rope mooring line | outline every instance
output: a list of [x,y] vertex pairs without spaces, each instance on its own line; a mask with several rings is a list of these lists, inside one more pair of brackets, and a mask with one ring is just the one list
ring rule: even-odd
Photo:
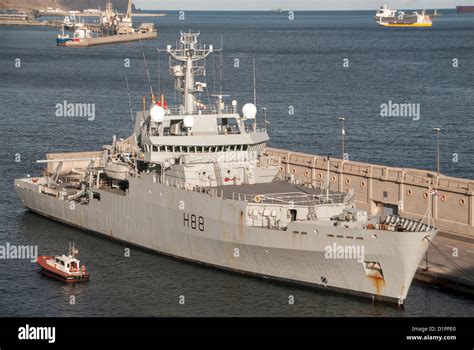
[[474,282],[474,278],[464,269],[455,262],[450,256],[446,254],[433,242],[428,238],[426,236],[427,241],[433,246],[433,248],[437,250],[440,254],[442,256],[456,268],[460,272],[469,280]]

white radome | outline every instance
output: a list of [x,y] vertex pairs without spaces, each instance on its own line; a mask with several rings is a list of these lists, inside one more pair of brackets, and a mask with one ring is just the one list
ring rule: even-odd
[[188,128],[192,128],[194,124],[194,117],[190,115],[186,116],[185,116],[183,121],[184,127]]
[[159,123],[163,122],[165,114],[165,110],[160,106],[155,105],[155,106],[152,107],[150,111],[150,115],[153,122]]
[[255,105],[251,103],[246,103],[242,108],[242,113],[244,118],[247,119],[255,119],[257,113],[257,109]]

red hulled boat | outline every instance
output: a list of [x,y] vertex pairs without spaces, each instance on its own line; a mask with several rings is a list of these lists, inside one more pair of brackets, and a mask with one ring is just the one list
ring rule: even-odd
[[79,251],[72,246],[70,246],[68,255],[56,256],[39,256],[37,260],[38,265],[41,267],[41,272],[46,276],[68,283],[73,283],[87,281],[89,280],[89,274],[86,270],[85,265],[80,266],[80,262],[77,258]]

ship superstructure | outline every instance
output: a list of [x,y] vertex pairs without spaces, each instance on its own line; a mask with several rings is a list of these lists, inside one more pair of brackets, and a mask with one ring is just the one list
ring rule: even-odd
[[241,111],[236,100],[227,101],[227,96],[219,94],[213,103],[204,103],[200,98],[208,84],[197,80],[205,74],[205,59],[218,51],[215,47],[201,45],[198,32],[181,32],[177,47],[167,46],[164,50],[169,57],[169,70],[175,81],[174,87],[180,98],[171,105],[161,93],[156,97],[153,93],[148,103],[144,97],[143,110],[137,113],[132,135],[125,140],[116,138],[101,151],[49,154],[41,162],[47,164],[44,176],[15,179],[15,187],[24,206],[34,212],[71,225],[178,258],[250,275],[317,287],[402,304],[406,297],[415,272],[437,230],[432,225],[396,216],[369,216],[366,211],[355,209],[353,192],[335,192],[330,190],[329,159],[327,178],[308,186],[300,185],[293,177],[283,178],[279,176],[281,161],[267,155],[265,150],[268,140],[266,116],[257,119],[256,102],[243,104]]

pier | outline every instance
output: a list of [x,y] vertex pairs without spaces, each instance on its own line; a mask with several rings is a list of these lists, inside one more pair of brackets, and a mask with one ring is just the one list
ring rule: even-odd
[[86,39],[82,41],[78,42],[68,42],[66,46],[68,47],[85,48],[95,46],[111,44],[115,44],[135,41],[144,40],[148,40],[157,38],[157,31],[153,32],[118,35],[116,35],[97,37]]
[[[78,18],[85,17],[93,17],[97,18],[101,16],[100,12],[96,14],[82,13],[72,13],[67,11],[61,12],[44,12],[40,11],[37,17],[62,17],[71,16],[73,15]],[[132,13],[133,18],[134,17],[162,17],[167,15],[163,13]]]

